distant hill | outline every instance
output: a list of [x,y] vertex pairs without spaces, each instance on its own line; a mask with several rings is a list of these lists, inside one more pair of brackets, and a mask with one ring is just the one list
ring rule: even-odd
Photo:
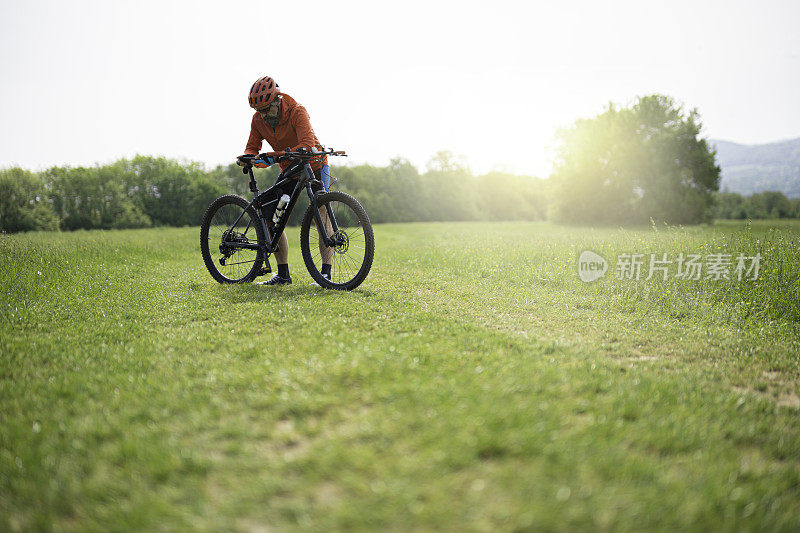
[[712,139],[708,142],[717,148],[717,160],[722,170],[720,191],[735,192],[744,195],[770,190],[783,192],[788,197],[800,197],[800,138],[791,140],[761,145],[745,145],[719,140]]

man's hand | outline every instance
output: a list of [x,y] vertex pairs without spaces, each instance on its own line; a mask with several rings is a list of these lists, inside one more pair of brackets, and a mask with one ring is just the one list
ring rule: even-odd
[[275,159],[264,154],[255,155],[253,154],[244,154],[237,157],[237,165],[244,167],[250,166],[254,166],[258,168],[266,168],[275,163]]
[[269,166],[275,163],[275,158],[266,155],[266,154],[263,153],[258,155],[258,159],[259,159],[265,162],[267,166]]

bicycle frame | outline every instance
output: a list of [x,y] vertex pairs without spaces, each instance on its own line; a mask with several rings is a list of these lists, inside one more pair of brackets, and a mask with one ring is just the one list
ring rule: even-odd
[[[304,188],[314,208],[314,215],[318,228],[325,228],[317,204],[317,196],[311,188],[311,184],[316,178],[308,161],[298,159],[293,161],[285,170],[280,173],[271,187],[259,194],[256,180],[251,166],[246,168],[250,178],[249,185],[250,190],[253,194],[253,199],[228,229],[233,230],[247,210],[253,207],[257,214],[257,223],[261,224],[268,241],[265,245],[261,246],[256,243],[224,242],[229,248],[240,248],[260,250],[266,254],[274,253],[278,247],[278,239],[285,228],[296,203]],[[271,231],[267,222],[266,208],[272,204],[278,202],[279,198],[268,201],[275,189],[284,185],[291,180],[295,180],[295,185],[287,205],[281,218]],[[339,231],[335,217],[329,204],[325,206],[334,235]],[[327,235],[325,231],[320,231],[323,241],[327,247],[333,247],[337,245],[336,241]]]

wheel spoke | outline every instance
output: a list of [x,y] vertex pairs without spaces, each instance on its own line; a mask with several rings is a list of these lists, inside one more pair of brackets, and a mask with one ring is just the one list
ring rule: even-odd
[[244,264],[252,263],[256,260],[254,258],[253,260],[243,261],[232,263],[227,263],[227,261],[225,266],[232,266]]

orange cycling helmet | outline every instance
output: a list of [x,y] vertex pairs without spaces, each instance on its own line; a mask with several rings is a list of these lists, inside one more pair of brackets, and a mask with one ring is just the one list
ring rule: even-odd
[[281,93],[278,85],[270,76],[266,76],[257,80],[252,86],[249,95],[249,105],[253,108],[257,109],[265,107]]

